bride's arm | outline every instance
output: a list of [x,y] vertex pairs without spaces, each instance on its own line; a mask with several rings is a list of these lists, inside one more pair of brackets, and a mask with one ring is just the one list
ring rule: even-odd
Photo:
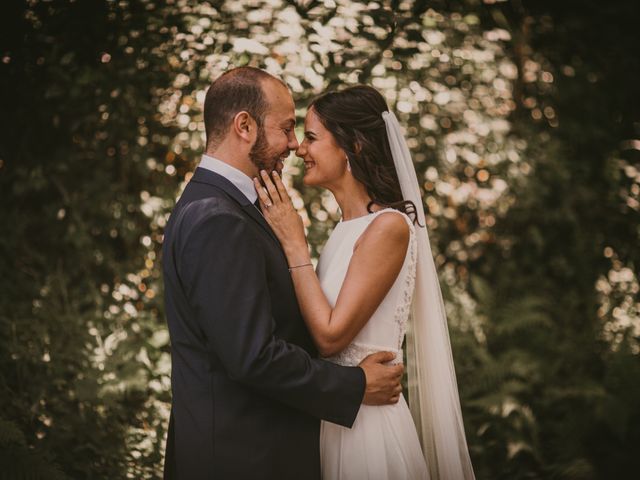
[[410,236],[409,228],[404,218],[395,214],[382,214],[371,223],[357,243],[334,308],[327,301],[314,269],[310,266],[310,257],[301,219],[293,207],[284,186],[278,177],[273,175],[275,186],[267,176],[264,180],[270,196],[256,183],[265,217],[280,240],[288,260],[297,297],[303,317],[322,356],[331,356],[343,350],[353,339],[373,314],[391,288],[403,265]]
[[[356,246],[334,308],[332,309],[321,288],[316,272],[310,267],[293,269],[291,273],[301,311],[322,356],[334,355],[347,347],[373,314],[389,291],[402,268],[409,240],[409,230],[406,221],[397,214],[381,214],[367,229]],[[297,259],[300,252],[292,246],[291,250],[285,247],[287,258]]]

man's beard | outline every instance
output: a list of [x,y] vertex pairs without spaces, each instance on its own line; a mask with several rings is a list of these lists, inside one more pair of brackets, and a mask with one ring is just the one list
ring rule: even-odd
[[283,153],[274,153],[268,143],[265,130],[263,126],[259,126],[256,141],[249,153],[249,157],[253,164],[260,170],[264,170],[270,173],[274,169],[275,169]]

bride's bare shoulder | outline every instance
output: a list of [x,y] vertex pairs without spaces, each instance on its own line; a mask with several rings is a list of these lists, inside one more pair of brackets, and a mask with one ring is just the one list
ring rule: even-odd
[[411,233],[408,218],[406,215],[396,210],[388,209],[377,214],[363,233],[355,246],[356,249],[361,245],[367,244],[368,248],[377,248],[384,249],[388,245],[392,245],[396,248],[401,245],[406,249],[409,242]]

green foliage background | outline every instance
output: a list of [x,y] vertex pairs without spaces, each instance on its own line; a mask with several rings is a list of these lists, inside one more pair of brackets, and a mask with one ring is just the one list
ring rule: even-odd
[[[341,0],[247,0],[219,2],[128,0],[30,0],[6,3],[0,18],[0,226],[0,470],[6,478],[158,478],[161,472],[170,396],[169,342],[163,315],[159,254],[165,220],[203,150],[202,99],[210,81],[232,65],[252,64],[281,76],[292,88],[302,121],[308,100],[326,89],[361,82],[377,86],[404,125],[424,191],[429,230],[446,300],[468,439],[478,479],[572,478],[577,479],[635,478],[640,470],[640,311],[638,272],[640,257],[640,195],[639,8],[637,2],[489,0],[348,2]],[[328,194],[302,187],[299,160],[292,157],[285,170],[316,256],[340,213]]]

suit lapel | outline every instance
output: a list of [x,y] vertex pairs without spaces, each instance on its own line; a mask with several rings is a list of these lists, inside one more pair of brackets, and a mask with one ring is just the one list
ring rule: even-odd
[[271,228],[266,221],[264,217],[254,204],[247,205],[241,205],[245,213],[256,221],[277,243],[281,249],[280,243]]
[[198,167],[195,171],[191,181],[196,182],[209,184],[221,190],[240,205],[244,213],[251,218],[263,228],[281,249],[280,243],[260,211],[247,198],[235,185],[223,176],[206,169]]

